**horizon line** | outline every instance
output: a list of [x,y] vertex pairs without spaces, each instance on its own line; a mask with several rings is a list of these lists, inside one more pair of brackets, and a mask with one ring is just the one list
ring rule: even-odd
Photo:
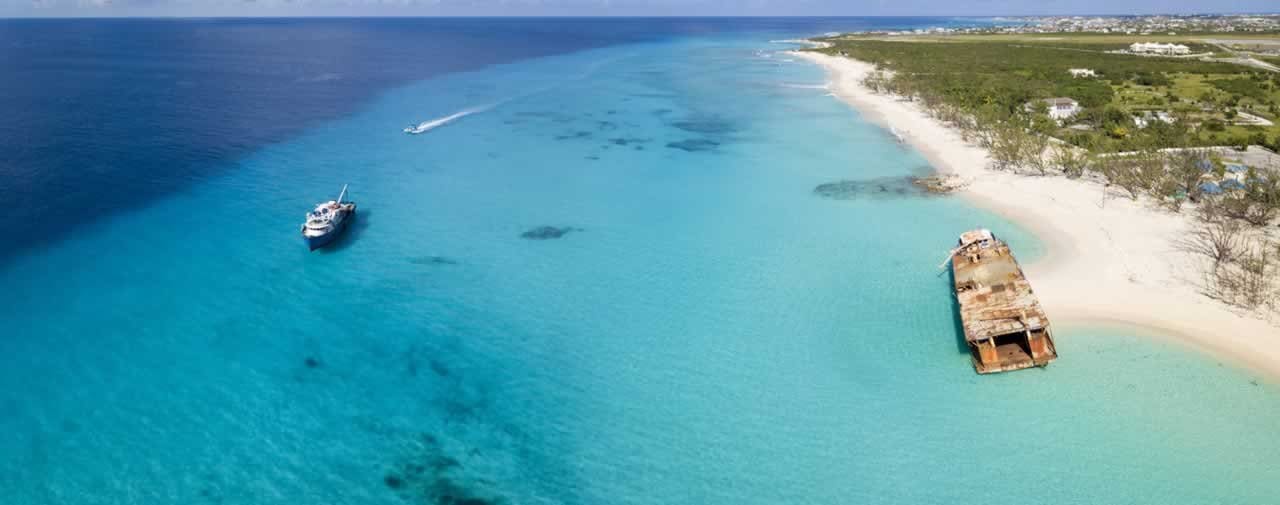
[[980,19],[1003,18],[1087,17],[1198,16],[1236,16],[1245,15],[1268,16],[1280,16],[1280,11],[1270,12],[1241,11],[1233,12],[1206,12],[1156,12],[1117,14],[1085,13],[1064,14],[888,14],[774,15],[746,14],[736,15],[668,15],[664,14],[644,15],[611,14],[505,15],[501,16],[458,14],[442,15],[420,14],[372,14],[368,15],[350,14],[321,14],[259,15],[248,14],[226,15],[99,15],[90,16],[70,15],[26,15],[0,16],[0,20],[43,19],[69,19],[92,20],[127,19],[188,19],[192,20],[207,19],[304,19],[312,18],[347,19],[375,19],[379,18],[398,19],[563,19],[571,18],[586,19],[623,19],[627,18],[646,19],[673,19],[692,18],[715,19],[751,19],[774,18],[815,19],[850,18],[959,18]]

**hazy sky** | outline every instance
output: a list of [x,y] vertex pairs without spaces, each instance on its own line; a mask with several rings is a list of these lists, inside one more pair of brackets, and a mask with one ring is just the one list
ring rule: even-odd
[[1275,0],[943,0],[0,0],[0,16],[235,16],[386,15],[441,16],[476,15],[486,16],[565,15],[607,16],[612,15],[987,15],[1176,13],[1199,12],[1256,12],[1280,10],[1280,3]]

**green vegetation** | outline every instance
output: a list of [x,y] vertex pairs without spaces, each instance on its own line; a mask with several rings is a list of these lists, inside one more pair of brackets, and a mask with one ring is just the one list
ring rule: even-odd
[[[1129,44],[1130,40],[1113,37],[1045,37],[983,35],[939,37],[841,37],[826,39],[834,45],[817,51],[847,55],[879,67],[862,82],[873,90],[898,94],[916,99],[931,116],[956,128],[964,139],[987,149],[995,169],[1091,178],[1106,182],[1108,189],[1134,199],[1145,197],[1176,213],[1192,201],[1203,223],[1185,239],[1184,250],[1208,259],[1205,292],[1228,303],[1251,309],[1280,305],[1280,248],[1260,230],[1280,218],[1280,164],[1249,168],[1246,174],[1228,174],[1222,158],[1230,149],[1205,149],[1201,147],[1259,145],[1280,149],[1280,126],[1244,125],[1245,113],[1268,119],[1280,119],[1280,74],[1229,62],[1117,54],[1084,48]],[[1063,124],[1050,119],[1044,98],[1069,96],[1083,108]],[[1068,68],[1092,69],[1096,77],[1072,77]]]
[[1237,97],[1245,97],[1251,98],[1259,102],[1268,103],[1270,91],[1273,87],[1271,81],[1263,79],[1261,74],[1252,74],[1254,75],[1250,78],[1215,79],[1208,82],[1213,86],[1225,92]]
[[[834,45],[819,52],[840,53],[875,64],[886,73],[874,77],[869,84],[883,90],[918,98],[931,108],[944,109],[947,116],[963,116],[976,129],[988,129],[1004,121],[1031,126],[1032,133],[1054,136],[1091,152],[1118,152],[1159,148],[1257,144],[1280,149],[1280,126],[1244,126],[1241,111],[1280,123],[1280,74],[1225,61],[1203,61],[1197,58],[1148,57],[1106,52],[1140,41],[1175,42],[1190,46],[1194,52],[1212,52],[1212,45],[1170,36],[1133,36],[1102,34],[1051,34],[1047,35],[990,35],[839,37],[825,39]],[[1064,125],[1035,118],[1044,112],[1028,112],[1026,104],[1048,97],[1068,97],[1078,101],[1083,110]],[[1142,128],[1134,118],[1159,112],[1175,119],[1172,123],[1152,119]],[[1074,78],[1067,70],[1074,68],[1092,69],[1098,77]]]

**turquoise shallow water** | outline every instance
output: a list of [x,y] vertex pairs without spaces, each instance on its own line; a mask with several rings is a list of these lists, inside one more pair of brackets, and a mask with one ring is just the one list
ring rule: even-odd
[[[7,503],[452,503],[466,498],[508,503],[1271,503],[1280,474],[1280,387],[1214,360],[1129,330],[1062,327],[1057,338],[1062,359],[1045,370],[978,378],[959,345],[947,278],[935,268],[958,231],[985,224],[1010,240],[1025,260],[1042,254],[1040,243],[1017,227],[954,199],[873,194],[839,201],[813,196],[815,186],[838,180],[877,180],[871,188],[926,169],[926,162],[825,94],[821,69],[789,60],[763,38],[718,36],[599,49],[438,78],[395,90],[354,114],[243,158],[232,171],[133,212],[111,217],[0,272],[0,281],[14,297],[0,311],[12,338],[1,339],[0,493]],[[344,242],[332,250],[308,253],[295,232],[305,210],[349,181],[362,214]],[[420,136],[402,135],[403,125],[479,106],[482,111]],[[557,240],[525,241],[519,234],[540,225],[581,228]]]

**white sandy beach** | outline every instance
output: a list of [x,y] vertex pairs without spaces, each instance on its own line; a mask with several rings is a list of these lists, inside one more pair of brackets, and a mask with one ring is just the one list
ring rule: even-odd
[[858,110],[866,118],[887,128],[892,127],[942,173],[952,173],[969,182],[959,194],[1034,232],[1049,247],[1047,257],[1023,267],[1056,327],[1101,323],[1142,326],[1280,378],[1280,325],[1246,314],[1200,293],[1198,261],[1175,248],[1175,240],[1193,225],[1190,209],[1177,214],[1151,207],[1149,202],[1135,201],[1113,194],[1105,199],[1101,184],[1055,176],[1029,176],[989,170],[986,150],[963,141],[956,131],[929,117],[917,104],[887,95],[875,94],[860,83],[874,67],[865,62],[807,52],[792,53],[822,65],[828,71],[834,94]]

